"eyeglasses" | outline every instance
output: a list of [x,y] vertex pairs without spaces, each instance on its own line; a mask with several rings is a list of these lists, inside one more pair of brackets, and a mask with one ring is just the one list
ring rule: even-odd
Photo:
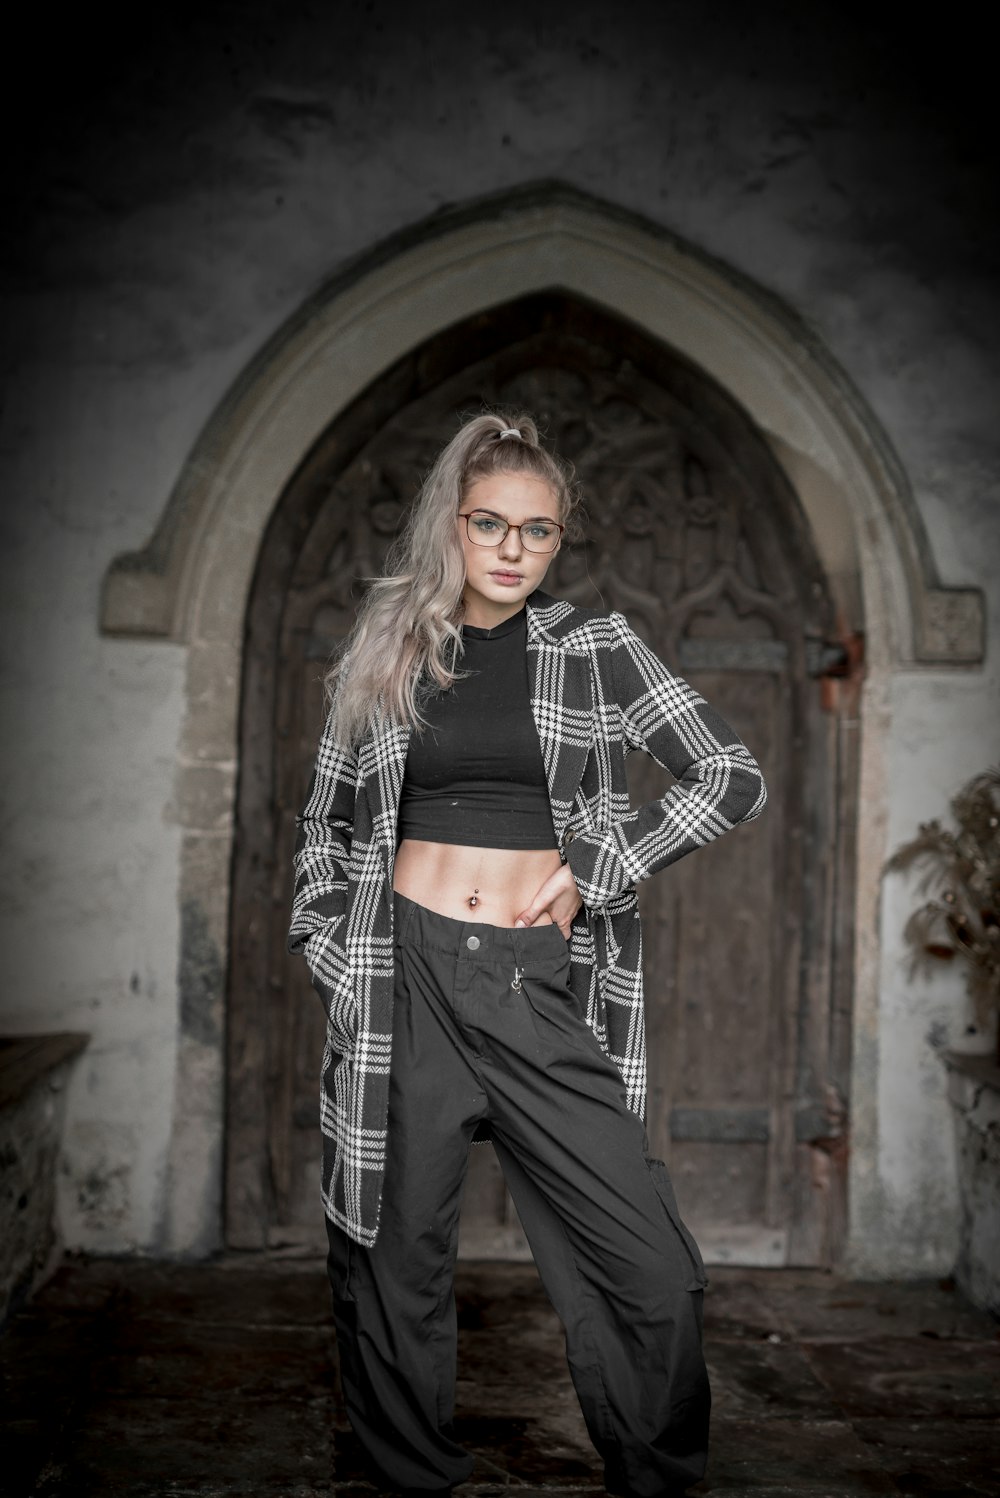
[[[473,544],[484,547],[495,547],[502,543],[511,527],[508,521],[487,511],[475,510],[471,512],[459,512],[465,518],[468,537]],[[526,551],[538,553],[552,553],[557,547],[565,527],[559,523],[546,520],[525,521],[518,528],[522,545]]]

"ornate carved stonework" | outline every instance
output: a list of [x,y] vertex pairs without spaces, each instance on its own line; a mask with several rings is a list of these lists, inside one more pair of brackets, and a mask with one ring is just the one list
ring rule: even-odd
[[[419,420],[391,421],[330,489],[330,525],[321,525],[322,539],[312,546],[299,602],[315,611],[309,632],[313,657],[332,647],[349,624],[363,579],[380,570],[385,553],[441,443],[483,399],[536,415],[548,445],[573,463],[583,499],[583,539],[565,544],[546,577],[546,589],[583,605],[622,608],[645,635],[705,670],[714,662],[729,669],[772,669],[788,655],[787,631],[796,618],[794,597],[772,516],[761,513],[753,488],[709,428],[644,380],[627,360],[613,371],[568,369],[551,364],[502,377],[500,370],[476,370],[479,401],[449,401],[447,391],[423,403]],[[295,608],[295,629],[303,628],[301,608]]]
[[982,661],[985,648],[985,623],[982,592],[975,589],[927,589],[922,595],[923,612],[918,624],[918,659],[945,664],[976,664]]

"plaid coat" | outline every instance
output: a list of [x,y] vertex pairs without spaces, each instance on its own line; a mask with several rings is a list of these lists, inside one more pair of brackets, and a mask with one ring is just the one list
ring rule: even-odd
[[[671,673],[631,630],[623,614],[580,608],[536,590],[527,603],[527,648],[531,693],[561,858],[569,863],[584,903],[572,925],[570,981],[599,1043],[621,1071],[630,1108],[642,1116],[645,1108],[645,1055],[641,936],[635,886],[661,868],[761,812],[767,798],[759,766],[735,733],[692,687]],[[327,721],[306,803],[297,821],[293,915],[288,950],[304,954],[328,1018],[321,1086],[322,1198],[327,1216],[359,1244],[376,1241],[386,1149],[394,980],[392,883],[398,808],[410,730],[388,726],[371,729],[355,752],[343,749],[331,736]],[[677,779],[660,799],[631,810],[624,767],[627,753],[643,748]]]

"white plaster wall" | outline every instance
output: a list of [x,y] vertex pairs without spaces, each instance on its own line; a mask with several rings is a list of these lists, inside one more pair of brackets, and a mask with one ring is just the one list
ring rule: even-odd
[[176,1038],[177,834],[163,819],[173,781],[183,679],[183,651],[171,646],[135,645],[101,639],[93,623],[109,547],[129,541],[155,517],[155,487],[148,492],[146,516],[128,514],[132,491],[128,467],[115,472],[118,453],[156,474],[156,413],[130,400],[115,370],[93,364],[83,370],[62,369],[50,358],[23,362],[4,411],[2,650],[3,747],[0,776],[5,853],[0,865],[3,917],[3,1029],[10,1034],[73,1028],[90,1033],[91,1043],[69,1073],[65,1163],[60,1193],[61,1226],[69,1242],[114,1251],[155,1242],[162,1203],[162,1168],[170,1131]]
[[[20,232],[8,242],[2,277],[9,322],[0,475],[3,509],[0,657],[5,708],[3,1005],[9,1030],[87,1028],[94,1038],[70,1088],[62,1219],[67,1241],[86,1248],[155,1250],[163,1237],[176,1044],[178,832],[170,813],[186,662],[178,646],[98,638],[98,584],[110,559],[145,542],[199,430],[254,353],[323,281],[382,239],[446,205],[544,178],[556,178],[651,218],[785,299],[835,355],[880,419],[910,476],[942,582],[987,590],[991,653],[982,672],[900,671],[890,693],[889,848],[944,805],[964,778],[997,756],[998,640],[997,374],[996,189],[988,164],[954,127],[956,98],[936,109],[894,35],[864,37],[833,10],[639,3],[628,7],[578,6],[573,21],[518,3],[449,25],[453,7],[340,7],[320,15],[258,3],[206,10],[181,33],[173,16],[149,15],[132,59],[81,54],[85,35],[68,39],[62,110],[46,115],[11,192]],[[953,1258],[954,1172],[942,1074],[928,1034],[952,1013],[954,980],[908,984],[898,939],[910,895],[896,879],[870,920],[882,929],[882,1001],[875,1032],[859,1036],[859,1065],[878,1077],[852,1226],[854,1263],[877,1272],[945,1270]],[[190,1242],[209,1245],[218,1224],[201,1223]]]

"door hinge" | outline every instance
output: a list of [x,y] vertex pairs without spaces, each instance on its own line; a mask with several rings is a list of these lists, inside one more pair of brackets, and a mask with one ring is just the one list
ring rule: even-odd
[[836,711],[854,702],[863,676],[864,654],[864,637],[860,632],[844,633],[838,639],[827,639],[807,635],[805,643],[806,670],[809,676],[821,682],[821,705],[825,711]]

